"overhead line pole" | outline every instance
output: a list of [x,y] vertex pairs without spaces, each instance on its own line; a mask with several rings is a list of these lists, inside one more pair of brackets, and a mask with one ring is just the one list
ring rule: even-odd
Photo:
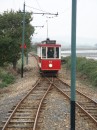
[[72,24],[71,39],[71,130],[75,130],[75,106],[76,92],[76,10],[77,0],[72,0]]
[[24,1],[23,10],[23,26],[22,39],[22,60],[21,73],[21,78],[23,78],[23,73],[24,61],[24,46],[25,34],[24,36],[25,30],[25,3]]

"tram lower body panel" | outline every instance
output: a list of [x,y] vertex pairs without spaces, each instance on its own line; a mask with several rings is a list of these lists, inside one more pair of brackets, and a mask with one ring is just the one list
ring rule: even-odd
[[39,66],[40,66],[40,72],[50,75],[50,74],[53,75],[57,74],[58,72],[61,68],[61,60],[59,59],[52,59],[54,60],[51,59],[47,60],[49,59],[45,60],[42,59]]

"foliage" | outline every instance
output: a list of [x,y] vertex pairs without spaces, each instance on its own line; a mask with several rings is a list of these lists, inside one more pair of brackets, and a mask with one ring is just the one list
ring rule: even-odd
[[2,69],[0,69],[0,88],[5,87],[6,87],[10,84],[14,83],[15,79],[14,75],[10,74],[9,72],[5,71]]
[[9,86],[4,82],[2,83],[0,83],[0,88],[3,88]]
[[[87,59],[82,57],[78,57],[76,60],[76,68],[77,72],[81,72],[79,73],[83,76],[82,77],[86,76],[87,79],[95,86],[97,86],[97,61],[96,61],[92,59]],[[70,69],[71,67],[71,58],[70,57],[66,57],[65,59],[66,61],[66,65],[67,69]]]
[[[21,55],[21,51],[20,47],[22,42],[22,38],[23,22],[23,13],[20,11],[15,12],[11,10],[10,12],[4,12],[4,13],[0,15],[0,59],[1,63],[0,61],[0,66],[2,66],[6,63],[12,63],[13,65],[14,70],[16,67],[17,62]],[[30,48],[30,36],[34,33],[34,29],[32,25],[30,23],[32,20],[31,15],[33,14],[27,12],[25,15],[25,41],[27,48]],[[28,49],[25,49],[25,53],[26,55],[26,50]]]
[[5,82],[6,84],[10,84],[14,82],[15,79],[13,75],[9,74],[6,74],[2,75],[2,82]]

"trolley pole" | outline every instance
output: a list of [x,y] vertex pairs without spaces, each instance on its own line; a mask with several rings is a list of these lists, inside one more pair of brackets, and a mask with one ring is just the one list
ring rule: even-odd
[[21,72],[21,78],[23,78],[23,74],[24,62],[24,39],[25,27],[25,3],[24,1],[23,10],[23,26],[22,39],[22,59]]
[[48,19],[47,21],[47,39],[48,37]]
[[71,122],[71,130],[75,130],[75,105],[76,91],[76,6],[77,0],[72,0],[72,24],[71,39],[71,120],[70,118]]

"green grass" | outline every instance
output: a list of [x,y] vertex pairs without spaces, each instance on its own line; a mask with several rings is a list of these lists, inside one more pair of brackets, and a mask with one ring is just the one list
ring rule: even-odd
[[14,83],[15,79],[15,76],[5,70],[3,69],[5,68],[0,68],[0,88],[6,87],[10,84]]
[[8,86],[9,85],[4,82],[3,82],[1,83],[0,84],[0,88],[3,88]]

